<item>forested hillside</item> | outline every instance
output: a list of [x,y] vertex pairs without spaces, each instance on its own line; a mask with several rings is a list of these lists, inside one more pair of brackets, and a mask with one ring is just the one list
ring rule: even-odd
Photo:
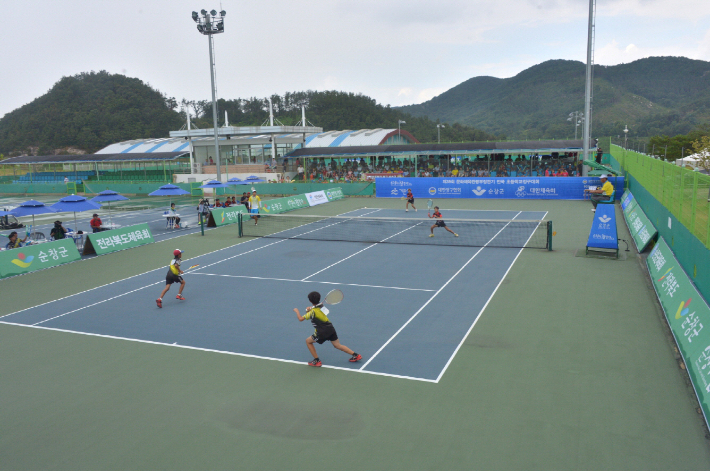
[[[405,121],[401,128],[411,132],[420,142],[437,142],[437,123],[425,117],[415,117],[400,110],[379,104],[373,99],[364,95],[337,91],[307,91],[305,92],[287,92],[282,96],[274,94],[271,98],[276,118],[285,125],[294,125],[301,121],[301,106],[306,105],[306,117],[308,122],[325,130],[354,130],[368,128],[397,128],[399,119]],[[265,124],[269,117],[268,99],[252,97],[248,99],[218,100],[220,126],[223,125],[224,111],[228,112],[229,124],[237,126],[251,126]],[[441,129],[441,142],[450,142],[493,140],[504,136],[487,133],[470,126],[455,124]],[[199,127],[212,127],[212,116],[211,101],[184,102],[197,117]]]
[[[212,112],[211,101],[182,101],[181,112],[177,100],[168,97],[138,79],[102,71],[81,74],[62,78],[44,95],[4,116],[0,121],[0,154],[31,153],[42,155],[65,151],[68,147],[91,153],[112,143],[139,138],[168,137],[169,131],[179,129],[187,121],[183,109],[192,109],[193,122],[202,128],[212,128]],[[401,126],[423,142],[432,142],[437,140],[436,123],[425,117],[416,117],[377,103],[374,99],[358,94],[333,91],[320,92],[308,91],[271,96],[277,119],[286,125],[295,125],[301,118],[301,105],[307,106],[307,121],[327,131],[334,130],[372,128],[396,128],[399,120],[407,121]],[[262,125],[268,117],[268,100],[264,98],[218,100],[220,126],[224,125],[224,110],[228,112],[230,124],[247,126]],[[442,129],[442,141],[477,141],[496,139],[494,135],[459,124]]]
[[138,79],[101,71],[80,74],[62,78],[47,93],[31,102],[5,115],[0,121],[0,153],[7,154],[14,151],[23,152],[32,147],[36,148],[36,154],[43,155],[52,154],[56,150],[71,147],[93,152],[111,143],[130,139],[168,136],[169,131],[179,128],[183,121],[174,109],[178,107],[175,99],[168,98]]
[[[585,64],[576,61],[550,60],[532,67],[511,78],[474,77],[425,103],[398,108],[403,111],[448,123],[457,122],[477,127],[491,133],[504,134],[510,138],[561,138],[574,136],[574,123],[567,121],[570,112],[584,110]],[[594,66],[593,137],[624,134],[620,131],[628,124],[636,136],[671,135],[687,133],[710,118],[710,62],[677,57],[653,57],[615,66]]]

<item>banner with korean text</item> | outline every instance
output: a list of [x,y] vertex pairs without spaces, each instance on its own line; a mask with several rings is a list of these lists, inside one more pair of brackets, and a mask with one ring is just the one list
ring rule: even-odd
[[327,197],[329,202],[330,202],[344,198],[344,194],[341,187],[337,187],[325,190],[325,193]]
[[[599,177],[533,177],[473,178],[444,177],[440,178],[376,178],[376,196],[398,198],[406,195],[408,189],[412,189],[415,198],[454,198],[495,199],[585,199],[585,190],[590,186],[601,186]],[[615,197],[619,198],[623,194],[624,182],[624,177],[612,177],[608,180],[615,186]]]
[[587,248],[597,248],[618,250],[618,241],[616,219],[615,209],[614,205],[607,204],[598,205],[593,220],[587,244]]
[[656,237],[658,233],[655,227],[648,218],[645,213],[635,200],[631,192],[626,191],[622,197],[621,203],[625,221],[639,253],[643,252],[651,241]]
[[247,212],[245,205],[239,205],[226,208],[212,208],[210,214],[208,221],[207,227],[217,227],[225,225],[237,223],[238,221],[238,214]]
[[268,214],[279,214],[297,209],[306,208],[310,206],[305,195],[295,195],[293,196],[280,198],[264,201],[262,205],[261,211]]
[[0,251],[0,278],[4,278],[27,273],[42,269],[54,267],[69,262],[80,260],[81,257],[72,238],[65,238],[65,239],[44,243],[34,244],[16,249]]
[[139,224],[111,230],[88,234],[87,239],[84,245],[83,255],[95,254],[101,255],[153,243],[154,240],[149,228],[148,224]]
[[308,202],[310,206],[314,206],[325,203],[330,202],[323,190],[307,193],[305,195]]
[[710,309],[685,272],[664,239],[661,236],[646,260],[650,275],[657,295],[686,366],[707,423],[710,416]]

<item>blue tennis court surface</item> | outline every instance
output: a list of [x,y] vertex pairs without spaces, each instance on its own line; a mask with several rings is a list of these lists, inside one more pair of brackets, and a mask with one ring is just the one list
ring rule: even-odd
[[[342,343],[364,356],[360,363],[348,363],[348,356],[327,343],[316,346],[324,366],[435,382],[439,380],[522,249],[489,246],[483,247],[346,242],[315,240],[258,238],[195,258],[184,253],[183,268],[199,263],[199,267],[185,274],[185,302],[176,300],[177,284],[164,297],[162,310],[154,303],[164,285],[170,254],[166,254],[166,267],[2,317],[2,322],[214,351],[304,364],[311,359],[304,342],[313,331],[309,322],[298,323],[293,308],[306,309],[308,292],[316,290],[324,294],[337,287],[346,294],[343,302],[330,308],[330,316]],[[505,237],[506,221],[544,219],[544,212],[442,210],[444,216],[454,219],[498,219],[504,222],[486,238]],[[346,214],[349,218],[372,217],[412,218],[411,227],[428,235],[429,225],[416,220],[427,216],[425,212],[364,208]],[[454,237],[438,227],[436,240]],[[393,226],[387,238],[403,230]],[[304,225],[302,232],[321,230]]]

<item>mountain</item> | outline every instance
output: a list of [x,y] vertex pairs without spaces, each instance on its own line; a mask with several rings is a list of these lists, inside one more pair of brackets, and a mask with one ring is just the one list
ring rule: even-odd
[[[309,91],[303,92],[287,92],[283,96],[275,95],[269,97],[273,103],[275,116],[285,125],[294,125],[302,120],[301,106],[306,106],[306,114],[307,120],[325,131],[351,129],[396,128],[400,120],[406,122],[401,127],[412,133],[420,142],[434,142],[438,140],[436,122],[424,116],[417,117],[386,105],[379,104],[373,99],[365,95],[339,91]],[[219,116],[221,120],[224,111],[228,112],[229,124],[237,126],[251,126],[260,125],[269,119],[269,105],[268,98],[252,98],[246,99],[218,100]],[[450,142],[494,140],[499,137],[471,126],[458,124],[441,129],[441,141]],[[193,115],[198,117],[198,127],[212,127],[212,116],[211,101],[204,100],[197,102],[184,102],[193,109]]]
[[[0,121],[0,154],[27,153],[38,155],[75,152],[93,152],[112,143],[140,138],[167,137],[170,131],[180,129],[185,121],[185,112],[177,112],[178,102],[173,98],[169,98],[138,79],[101,71],[61,78],[46,94],[4,116]],[[271,96],[276,116],[284,125],[295,125],[301,118],[301,106],[306,105],[308,120],[326,131],[368,128],[395,128],[399,120],[406,121],[402,128],[412,133],[422,142],[435,142],[437,138],[436,123],[425,117],[415,117],[401,111],[379,104],[373,99],[364,95],[335,91],[316,92],[306,91]],[[268,119],[268,98],[253,98],[246,99],[218,100],[219,126],[223,125],[224,110],[228,111],[230,124],[238,126],[258,126]],[[459,124],[442,129],[442,141],[493,140],[496,136],[472,127]],[[192,110],[193,121],[201,128],[212,128],[212,101],[183,101],[182,105]]]
[[[447,123],[459,123],[476,127],[488,132],[518,139],[563,138],[574,136],[574,123],[566,121],[572,111],[584,111],[585,64],[577,61],[550,60],[529,68],[510,78],[503,79],[485,76],[471,78],[425,103],[395,108],[407,113]],[[651,57],[618,66],[594,66],[592,129],[592,136],[597,137],[621,134],[625,124],[635,136],[672,135],[687,133],[710,118],[710,62],[677,57]],[[581,138],[582,126],[577,129]]]
[[177,103],[174,98],[168,98],[139,79],[101,71],[80,74],[62,78],[45,94],[31,102],[5,115],[0,121],[0,152],[5,153],[26,151],[32,148],[39,155],[53,154],[55,150],[71,147],[90,152],[95,151],[111,143],[138,138],[165,137],[170,130],[178,129],[184,121],[175,110]]

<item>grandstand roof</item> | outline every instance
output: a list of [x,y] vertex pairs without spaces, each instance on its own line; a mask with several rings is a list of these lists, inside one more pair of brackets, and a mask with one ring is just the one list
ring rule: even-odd
[[188,152],[155,152],[151,153],[115,153],[68,155],[28,156],[11,157],[0,162],[3,165],[30,164],[63,164],[105,162],[140,161],[161,161],[174,160],[182,156],[190,154]]
[[412,143],[420,143],[412,134],[405,130],[375,128],[377,129],[346,130],[338,131],[331,131],[311,134],[306,139],[305,147],[340,147],[363,146],[377,146],[385,143],[390,138],[401,133],[402,138]]
[[[583,144],[582,140],[548,140],[544,141],[479,142],[438,144],[393,145],[375,145],[340,147],[335,148],[310,146],[307,144],[306,148],[297,149],[288,154],[289,157],[334,157],[380,155],[437,155],[460,154],[514,153],[578,152],[582,151]],[[596,140],[592,139],[589,145],[592,149],[596,147]]]

